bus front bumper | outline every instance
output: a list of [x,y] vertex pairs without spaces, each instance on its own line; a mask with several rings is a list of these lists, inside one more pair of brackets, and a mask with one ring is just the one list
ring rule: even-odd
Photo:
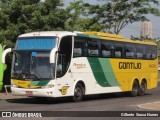
[[53,88],[41,89],[29,89],[19,88],[11,87],[11,90],[13,95],[22,96],[26,96],[41,97],[56,97],[54,96],[54,92]]

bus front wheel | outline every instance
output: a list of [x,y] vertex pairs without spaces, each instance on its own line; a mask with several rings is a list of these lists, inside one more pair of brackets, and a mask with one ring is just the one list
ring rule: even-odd
[[75,86],[73,100],[74,102],[78,102],[82,100],[84,96],[84,88],[81,83],[77,83],[76,88]]
[[134,97],[138,95],[139,87],[138,81],[134,81],[133,85],[132,86],[132,91],[130,93],[131,96]]

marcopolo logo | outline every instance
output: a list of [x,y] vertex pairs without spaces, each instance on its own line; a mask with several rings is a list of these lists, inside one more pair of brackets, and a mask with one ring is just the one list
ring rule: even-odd
[[140,62],[135,63],[137,62],[119,62],[119,69],[141,69],[142,66]]

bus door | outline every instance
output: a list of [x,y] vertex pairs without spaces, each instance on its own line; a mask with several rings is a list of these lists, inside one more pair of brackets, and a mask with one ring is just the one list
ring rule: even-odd
[[57,65],[56,69],[57,67],[56,74],[56,78],[57,94],[60,95],[65,95],[63,96],[70,94],[69,92],[73,89],[71,88],[73,81],[72,74],[69,69],[70,64],[72,55],[72,36],[65,36],[67,37],[63,37],[61,40],[58,53]]

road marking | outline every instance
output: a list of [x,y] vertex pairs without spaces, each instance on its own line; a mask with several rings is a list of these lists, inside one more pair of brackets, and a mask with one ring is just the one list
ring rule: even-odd
[[[149,103],[137,104],[140,105],[147,104],[156,103],[154,102],[149,102]],[[133,107],[138,105],[130,105],[130,107]],[[160,101],[156,101],[156,102],[160,102]]]
[[146,107],[139,105],[137,105],[138,108],[146,109],[155,110],[160,110],[160,108],[156,109],[158,108]]
[[160,110],[160,101],[154,101],[156,102],[151,102],[142,104],[134,105],[130,105],[130,107],[136,107],[145,109],[156,110]]

